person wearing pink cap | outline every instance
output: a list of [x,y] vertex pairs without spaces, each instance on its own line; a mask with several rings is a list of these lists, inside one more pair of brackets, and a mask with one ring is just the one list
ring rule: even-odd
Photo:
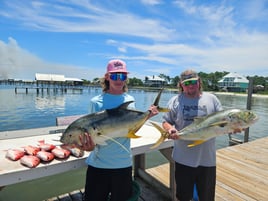
[[198,200],[203,201],[214,201],[215,197],[216,171],[216,154],[215,137],[202,144],[188,148],[189,141],[180,140],[176,133],[193,122],[196,117],[205,116],[223,109],[221,104],[217,97],[210,93],[202,91],[202,82],[199,76],[194,70],[189,69],[181,73],[180,80],[178,84],[180,90],[179,94],[171,98],[168,103],[169,112],[164,114],[162,127],[170,134],[169,138],[174,139],[174,147],[172,155],[175,162],[176,196],[179,201],[189,201],[193,199],[195,185],[197,190]]
[[[106,141],[108,145],[95,145],[89,134],[85,133],[86,139],[85,141],[81,141],[83,149],[91,152],[89,156],[86,160],[88,166],[87,170],[84,200],[87,201],[126,201],[131,197],[132,191],[132,157],[129,138],[116,138],[116,142],[110,140]],[[104,76],[101,80],[101,84],[104,92],[92,98],[90,102],[91,108],[91,112],[97,112],[102,110],[115,108],[125,102],[131,101],[135,101],[133,97],[126,92],[128,91],[127,84],[127,79],[128,73],[125,61],[116,59],[108,62],[107,70]],[[148,109],[152,111],[149,118],[159,113],[156,106],[152,106]],[[133,103],[128,106],[131,108],[135,108],[135,104]]]

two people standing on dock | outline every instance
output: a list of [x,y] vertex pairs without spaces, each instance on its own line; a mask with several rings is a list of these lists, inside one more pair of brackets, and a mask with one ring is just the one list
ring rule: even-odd
[[[90,136],[90,133],[86,133],[84,138],[81,137],[81,141],[83,149],[88,151],[92,151],[86,161],[88,165],[85,189],[85,201],[108,201],[108,197],[110,201],[126,201],[132,196],[132,157],[129,138],[116,138],[117,143],[111,140],[106,141],[108,145],[95,145]],[[90,103],[91,105],[91,112],[96,112],[107,109],[115,108],[125,102],[134,101],[134,97],[133,97],[127,93],[127,79],[128,73],[125,62],[121,60],[112,60],[108,62],[107,69],[103,79],[101,79],[101,84],[103,89],[103,93],[92,98]],[[148,109],[151,111],[149,118],[159,113],[156,106],[152,106]],[[134,102],[128,106],[135,109]],[[121,148],[123,145],[129,152]]]
[[177,140],[179,136],[175,133],[192,123],[195,117],[204,116],[222,110],[222,105],[216,96],[210,93],[204,92],[202,90],[202,81],[195,71],[190,69],[181,73],[180,77],[180,81],[178,84],[180,90],[179,94],[171,98],[168,103],[168,108],[171,110],[163,116],[163,120],[162,127],[170,134],[169,138],[174,139],[174,147],[172,155],[175,162],[176,196],[179,201],[188,201],[193,199],[194,187],[196,185],[199,201],[213,201],[215,196],[216,176],[216,154],[215,137],[199,145],[190,148],[187,146],[189,142],[182,140]]

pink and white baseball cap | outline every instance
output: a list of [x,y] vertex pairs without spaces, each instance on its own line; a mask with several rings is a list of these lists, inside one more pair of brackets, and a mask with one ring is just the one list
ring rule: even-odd
[[130,73],[127,71],[126,64],[124,61],[117,59],[113,60],[111,60],[108,62],[107,69],[107,73],[117,73],[115,72],[121,73],[119,72],[124,73]]

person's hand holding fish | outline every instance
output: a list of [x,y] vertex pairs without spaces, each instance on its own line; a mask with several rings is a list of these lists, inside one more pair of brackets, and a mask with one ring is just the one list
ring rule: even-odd
[[168,129],[168,133],[169,133],[168,139],[172,139],[175,140],[179,139],[179,135],[176,133],[178,132],[174,127],[170,127],[172,128]]
[[81,149],[85,151],[91,151],[95,148],[95,144],[92,138],[89,133],[84,133],[83,136],[81,134],[79,137],[81,144],[82,145],[77,148]]
[[152,104],[148,110],[150,111],[150,114],[148,115],[148,119],[158,114],[159,113],[158,108],[158,106],[153,105]]

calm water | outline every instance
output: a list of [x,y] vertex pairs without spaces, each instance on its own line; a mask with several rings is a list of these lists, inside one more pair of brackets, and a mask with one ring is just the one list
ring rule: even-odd
[[[24,90],[19,90],[19,93],[15,94],[15,90],[12,88],[0,88],[0,131],[23,129],[51,126],[55,126],[55,117],[89,113],[88,104],[90,99],[101,92],[101,88],[92,88],[85,90],[82,94],[77,92],[60,93],[46,92],[38,94],[33,90],[26,94]],[[80,188],[84,187],[85,169],[83,168],[81,170],[66,173],[54,176],[8,186],[3,189],[0,193],[0,201],[38,201]],[[260,117],[259,121],[250,128],[250,141],[261,137],[268,136],[268,123],[267,119],[268,107],[268,97],[253,97],[252,104],[252,110],[256,112]],[[153,103],[158,91],[129,90],[129,93],[135,97],[136,101],[136,108],[141,111],[145,111]],[[246,108],[247,97],[234,95],[217,95],[225,108]],[[158,151],[147,155],[147,167],[150,167],[167,161]],[[165,90],[162,94],[160,102],[160,106],[166,106],[167,101],[177,93]],[[217,138],[217,148],[228,146],[228,136],[222,136]],[[157,121],[161,121],[161,113],[151,119]],[[236,135],[242,138],[242,135]]]

